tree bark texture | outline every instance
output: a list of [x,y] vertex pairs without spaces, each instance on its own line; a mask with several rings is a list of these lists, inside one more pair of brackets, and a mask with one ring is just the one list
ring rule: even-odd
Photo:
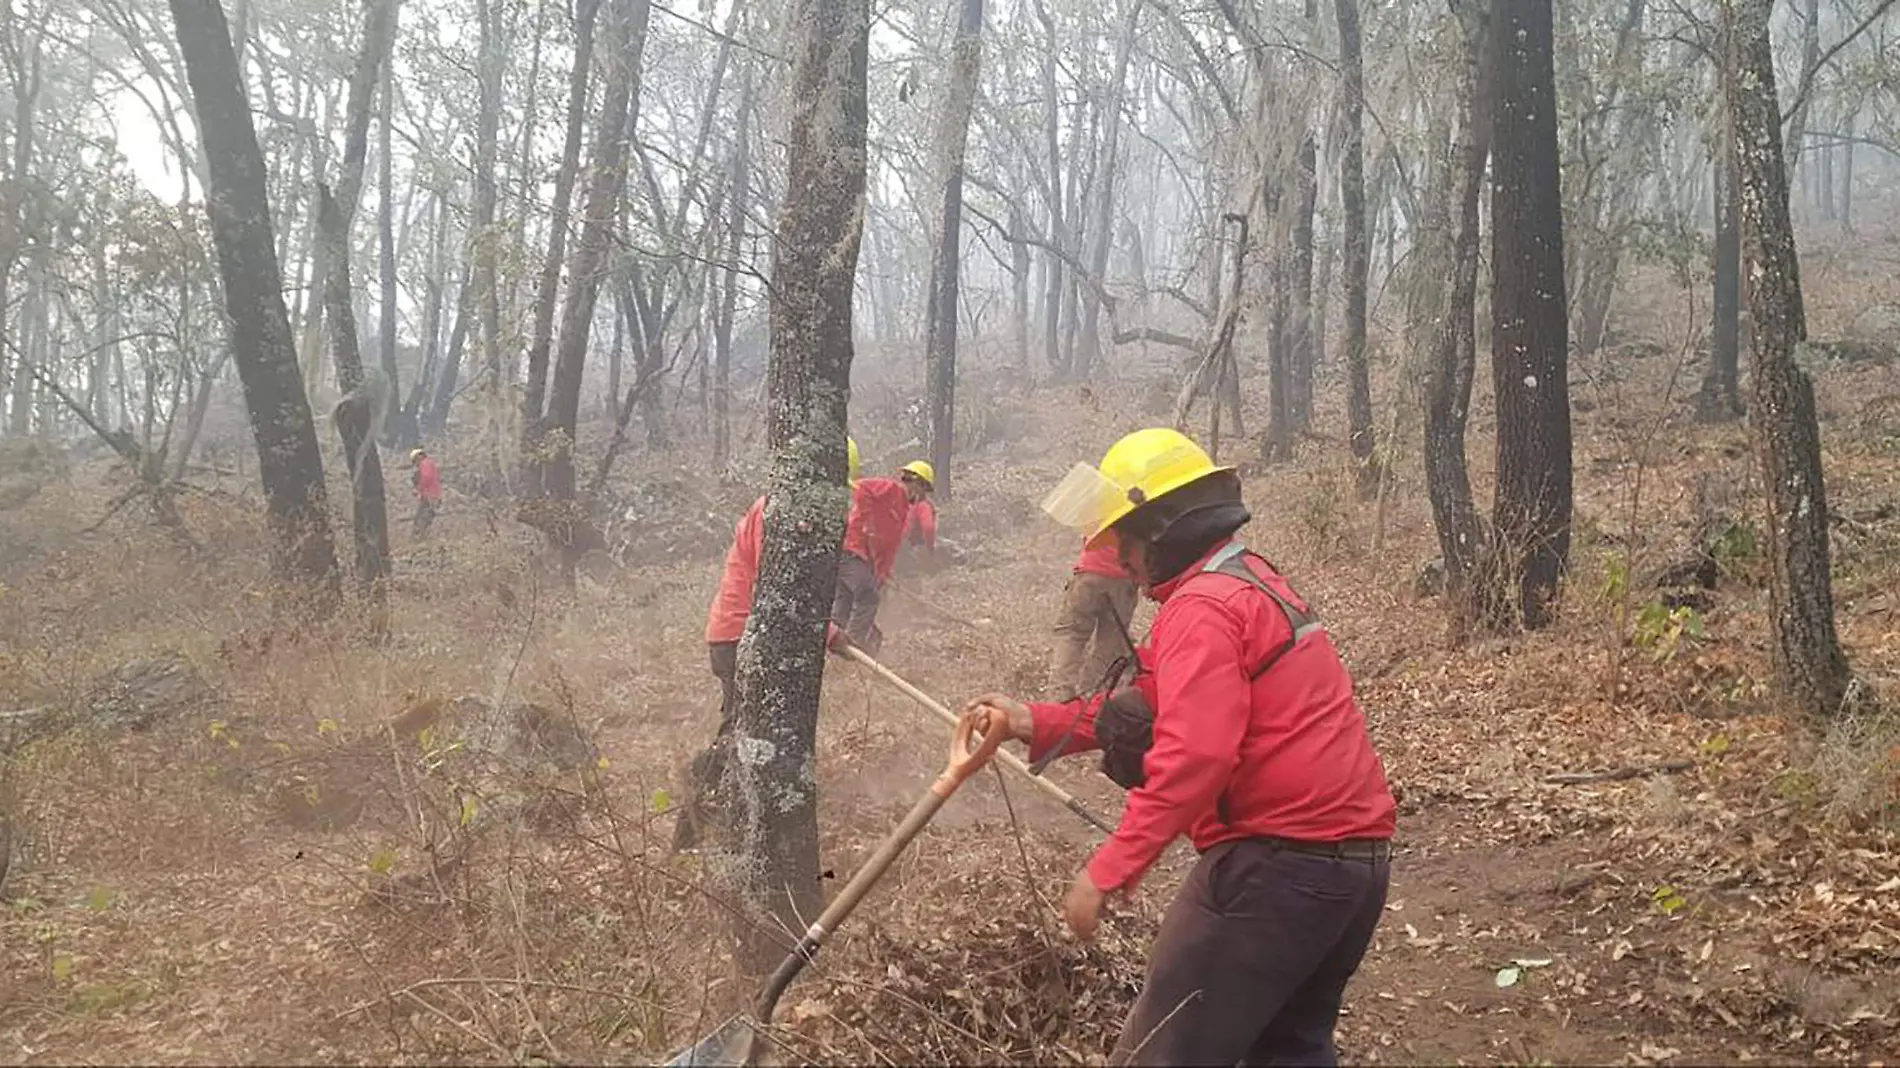
[[758,585],[738,664],[740,707],[732,768],[739,811],[742,887],[750,909],[772,919],[739,927],[740,959],[752,972],[769,970],[785,950],[781,930],[795,937],[820,908],[815,740],[825,653],[825,634],[847,508],[845,437],[853,345],[852,298],[862,230],[866,167],[869,0],[792,0],[788,30],[792,59],[787,94],[786,176],[772,270],[767,438],[775,453]]
[[[397,85],[392,62],[384,70],[379,128],[379,204],[378,225],[380,292],[379,360],[384,378],[384,410],[378,414],[379,436],[385,443],[390,442],[399,421],[401,393],[397,360],[398,300],[397,255],[394,221],[395,214],[393,168],[393,117]],[[396,31],[396,2],[392,2],[388,32],[392,49]]]
[[366,376],[362,362],[352,295],[350,236],[361,198],[373,99],[392,43],[397,0],[378,0],[368,8],[361,46],[350,81],[345,116],[344,148],[335,197],[325,184],[318,184],[318,230],[322,256],[329,264],[323,291],[323,313],[328,322],[330,349],[341,397],[331,416],[343,442],[352,484],[352,509],[357,580],[378,613],[371,625],[381,627],[380,608],[387,591],[382,581],[389,573],[387,522],[383,479],[376,442],[391,383]]
[[1125,20],[1118,46],[1102,118],[1105,132],[1094,168],[1096,207],[1087,233],[1092,242],[1088,266],[1092,281],[1083,299],[1080,334],[1070,370],[1078,380],[1087,380],[1100,349],[1099,320],[1104,301],[1102,290],[1106,282],[1109,256],[1114,244],[1116,182],[1119,166],[1123,105],[1126,93],[1128,70],[1144,3],[1134,0],[1126,0]]
[[930,458],[937,477],[933,490],[946,500],[951,496],[956,406],[955,402],[962,205],[965,151],[980,69],[985,0],[960,0],[960,15],[950,63],[947,97],[937,133],[938,224],[927,305],[928,330],[926,360]]
[[1798,710],[1820,718],[1838,713],[1847,697],[1852,675],[1836,633],[1831,591],[1829,514],[1822,469],[1820,441],[1812,384],[1795,361],[1795,348],[1805,340],[1803,297],[1789,206],[1770,34],[1770,0],[1722,0],[1731,74],[1726,87],[1730,128],[1734,137],[1751,336],[1751,426],[1765,490],[1776,676],[1779,692]]
[[561,335],[545,414],[539,429],[545,509],[537,522],[563,554],[565,564],[571,569],[577,545],[576,531],[586,524],[585,512],[576,498],[576,479],[573,455],[585,362],[599,290],[610,268],[610,257],[628,172],[629,115],[636,73],[645,41],[651,0],[613,0],[602,53],[606,64],[602,101],[577,242],[567,271],[568,283],[561,315]]
[[1493,624],[1518,623],[1534,629],[1550,623],[1570,544],[1573,501],[1571,425],[1568,394],[1566,290],[1553,65],[1552,0],[1495,0],[1492,20],[1496,79],[1493,116],[1492,366],[1497,413],[1497,479],[1493,526],[1501,587],[1497,604],[1510,608],[1491,615]]
[[1733,143],[1724,117],[1714,152],[1713,214],[1715,222],[1712,255],[1712,324],[1709,363],[1698,398],[1698,419],[1708,422],[1737,418],[1745,413],[1740,391],[1739,363],[1741,324],[1741,238],[1738,214],[1739,204]]
[[1344,348],[1348,382],[1348,415],[1351,452],[1360,467],[1362,488],[1376,485],[1375,446],[1367,348],[1367,295],[1369,275],[1369,247],[1364,169],[1364,73],[1358,0],[1334,0],[1340,41],[1342,150],[1340,164],[1340,186],[1343,227],[1342,287],[1345,300]]
[[1317,363],[1318,342],[1314,312],[1315,221],[1318,197],[1318,167],[1316,138],[1309,129],[1302,139],[1297,160],[1295,214],[1292,221],[1292,241],[1291,288],[1293,341],[1287,373],[1287,416],[1291,434],[1310,428],[1313,384]]
[[713,425],[715,466],[724,471],[731,459],[731,391],[730,380],[733,330],[741,275],[739,264],[744,253],[746,216],[750,206],[751,172],[750,149],[750,125],[754,88],[752,68],[748,62],[743,72],[727,199],[727,221],[723,278],[714,326]]
[[568,105],[561,160],[555,177],[554,198],[550,209],[547,251],[539,279],[534,309],[534,322],[527,362],[527,380],[523,403],[523,427],[531,436],[544,404],[557,298],[564,259],[573,194],[579,168],[595,41],[595,27],[601,0],[578,0],[574,13],[575,55],[569,81]]
[[169,0],[204,152],[209,186],[208,209],[232,331],[232,343],[249,414],[274,541],[278,575],[304,589],[307,609],[322,617],[333,613],[339,601],[340,583],[328,519],[321,458],[311,412],[300,380],[273,243],[264,161],[256,137],[228,29],[218,0]]
[[386,399],[378,380],[365,376],[358,344],[357,326],[351,298],[351,275],[349,249],[350,214],[321,183],[318,187],[318,226],[320,239],[330,246],[331,269],[325,281],[324,301],[331,351],[342,396],[333,409],[332,420],[341,439],[352,484],[352,510],[356,578],[373,611],[372,629],[381,630],[387,594],[386,579],[390,573],[385,488],[375,436]]
[[1424,468],[1435,528],[1445,567],[1448,600],[1458,605],[1483,549],[1483,533],[1469,481],[1465,437],[1475,370],[1475,320],[1480,244],[1480,198],[1492,131],[1485,80],[1488,29],[1483,0],[1459,4],[1456,16],[1464,27],[1466,62],[1458,85],[1458,130],[1451,162],[1454,173],[1450,191],[1456,213],[1456,227],[1451,248],[1449,284],[1444,311],[1424,375],[1425,423]]

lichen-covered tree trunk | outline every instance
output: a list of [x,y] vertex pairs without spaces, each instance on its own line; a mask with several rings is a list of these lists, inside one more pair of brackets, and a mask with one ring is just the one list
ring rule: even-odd
[[1488,15],[1481,0],[1468,0],[1453,9],[1464,30],[1466,60],[1458,85],[1458,128],[1451,164],[1455,169],[1450,192],[1457,216],[1450,258],[1450,282],[1443,314],[1424,375],[1425,421],[1424,468],[1435,528],[1445,566],[1447,598],[1458,606],[1482,551],[1482,531],[1469,482],[1465,435],[1475,371],[1475,319],[1480,243],[1480,198],[1492,131],[1484,75],[1486,68]]
[[1497,478],[1493,523],[1497,587],[1491,625],[1539,627],[1550,623],[1570,544],[1573,501],[1564,253],[1553,65],[1552,0],[1494,0],[1492,23],[1495,82],[1493,100],[1492,370],[1497,413]]
[[852,297],[862,229],[866,166],[869,0],[792,0],[787,31],[792,57],[787,93],[786,177],[771,273],[768,440],[775,452],[758,585],[738,664],[740,705],[731,770],[738,802],[742,888],[752,916],[737,925],[741,963],[751,971],[768,970],[784,952],[778,930],[797,934],[820,909],[815,749],[826,627],[847,507],[845,431],[853,350]]
[[1789,207],[1770,35],[1770,0],[1722,0],[1730,72],[1725,91],[1735,152],[1751,334],[1751,431],[1761,467],[1766,505],[1776,687],[1794,708],[1815,717],[1839,712],[1849,691],[1851,672],[1836,633],[1831,590],[1829,520],[1813,386],[1795,361],[1795,350],[1805,339],[1803,296]]
[[333,613],[340,599],[340,583],[328,519],[321,458],[313,421],[298,371],[274,248],[266,187],[266,169],[252,122],[228,28],[218,0],[169,0],[204,152],[209,185],[208,210],[232,332],[232,344],[249,414],[274,541],[276,572],[304,592],[302,607],[323,617]]
[[1348,416],[1351,453],[1359,465],[1361,489],[1376,486],[1375,446],[1367,348],[1367,296],[1370,258],[1364,172],[1364,72],[1358,0],[1335,0],[1335,13],[1340,37],[1341,121],[1342,146],[1339,177],[1343,223],[1342,287],[1345,300],[1344,349],[1348,383]]
[[927,304],[928,329],[926,355],[930,453],[936,475],[935,492],[946,499],[951,493],[955,422],[955,397],[961,232],[965,150],[980,68],[984,0],[960,0],[960,17],[950,63],[947,97],[937,134],[938,223]]

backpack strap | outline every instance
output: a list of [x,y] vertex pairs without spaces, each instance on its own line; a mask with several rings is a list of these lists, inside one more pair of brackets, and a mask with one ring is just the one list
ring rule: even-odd
[[1259,679],[1283,656],[1308,636],[1325,629],[1316,612],[1298,607],[1283,597],[1268,583],[1255,574],[1245,563],[1244,556],[1253,555],[1241,542],[1233,541],[1212,556],[1202,568],[1202,573],[1218,573],[1242,580],[1265,593],[1280,609],[1287,620],[1291,631],[1290,639],[1266,657],[1263,663],[1250,673],[1250,679]]

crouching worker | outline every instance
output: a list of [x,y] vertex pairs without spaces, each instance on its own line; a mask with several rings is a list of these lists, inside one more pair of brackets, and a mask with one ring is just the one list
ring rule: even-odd
[[[737,667],[738,647],[750,616],[762,556],[766,499],[763,495],[750,506],[735,527],[718,588],[710,608],[705,634],[711,671],[721,689],[719,720],[712,743],[694,757],[687,769],[682,791],[684,800],[675,826],[674,851],[696,848],[712,817],[711,810],[724,775],[738,709]],[[855,440],[847,438],[848,477],[855,482],[859,468],[859,452]],[[829,628],[828,643],[834,649],[845,642],[843,632],[834,625]]]
[[831,619],[851,640],[874,657],[881,646],[882,635],[875,624],[883,586],[892,578],[912,506],[927,499],[932,490],[932,482],[906,469],[897,478],[875,477],[855,481],[843,548],[839,558],[837,584]]
[[1130,892],[1174,838],[1187,833],[1201,856],[1169,908],[1152,951],[1144,986],[1121,1032],[1111,1062],[1172,1065],[1335,1064],[1334,1029],[1344,990],[1369,945],[1386,900],[1395,807],[1344,666],[1312,610],[1280,573],[1233,537],[1248,518],[1237,477],[1176,431],[1152,428],[1126,436],[1106,453],[1099,470],[1079,464],[1043,504],[1054,517],[1082,530],[1093,546],[1111,545],[1159,607],[1132,685],[1109,696],[1029,706],[1000,694],[977,698],[965,710],[1008,716],[1013,736],[1029,744],[1032,760],[1100,749],[1104,771],[1130,791],[1121,824],[1077,876],[1063,906],[1066,921],[1081,938],[1093,936],[1107,895]]

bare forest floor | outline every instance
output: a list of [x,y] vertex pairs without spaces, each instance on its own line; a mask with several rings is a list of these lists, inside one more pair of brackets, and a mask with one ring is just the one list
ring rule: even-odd
[[[174,650],[205,678],[209,696],[140,730],[72,730],[13,748],[0,792],[14,841],[0,912],[0,1060],[43,1062],[652,1060],[707,1030],[744,998],[727,965],[728,895],[702,857],[668,855],[677,765],[711,733],[717,699],[699,636],[730,528],[758,484],[708,481],[693,432],[672,450],[630,460],[642,526],[623,568],[601,562],[571,595],[538,570],[535,538],[473,496],[453,448],[443,450],[451,498],[433,539],[418,545],[399,527],[389,643],[272,633],[255,492],[238,477],[182,501],[190,547],[130,511],[87,533],[128,476],[93,460],[0,514],[0,710],[84,703],[93,679],[130,659]],[[1899,733],[1876,721],[1811,733],[1776,716],[1765,703],[1767,600],[1747,532],[1756,521],[1742,429],[1691,422],[1698,362],[1683,358],[1688,301],[1678,295],[1629,302],[1619,351],[1576,368],[1578,533],[1562,623],[1538,635],[1454,642],[1442,604],[1413,590],[1420,564],[1436,555],[1414,444],[1403,449],[1384,507],[1356,500],[1336,444],[1311,440],[1292,464],[1248,473],[1252,543],[1294,573],[1343,646],[1402,804],[1388,921],[1350,993],[1340,1041],[1349,1059],[1371,1063],[1877,1061],[1900,1059],[1900,855],[1894,851]],[[1093,1061],[1112,1041],[1159,913],[1192,856],[1179,847],[1098,944],[1081,948],[1060,931],[1053,905],[1094,842],[1088,828],[1019,785],[985,774],[954,800],[780,1008],[798,1057],[860,1063]],[[885,612],[889,665],[942,698],[1040,686],[1051,620],[1075,545],[1034,508],[1045,487],[1129,428],[1168,418],[1160,372],[1084,390],[983,386],[989,410],[942,525],[967,553],[960,567],[903,577]],[[1900,669],[1900,437],[1892,421],[1900,369],[1862,365],[1820,375],[1842,632],[1858,671],[1884,696]],[[843,662],[831,668],[820,732],[824,864],[843,880],[940,766],[945,733],[928,716]],[[478,715],[397,720],[420,701],[466,693],[532,700],[599,748],[569,770],[497,756]],[[1643,578],[1688,546],[1699,501],[1734,521],[1719,586],[1692,622],[1660,616]],[[1893,299],[1900,245],[1872,240],[1856,251],[1865,273],[1817,267],[1816,334],[1828,334],[1830,309]],[[898,391],[861,389],[855,425],[873,467],[904,460]],[[1119,796],[1085,761],[1051,774],[1103,811]],[[1673,762],[1686,771],[1562,786],[1545,776]],[[1469,437],[1475,483],[1488,502],[1491,420],[1482,401]]]

